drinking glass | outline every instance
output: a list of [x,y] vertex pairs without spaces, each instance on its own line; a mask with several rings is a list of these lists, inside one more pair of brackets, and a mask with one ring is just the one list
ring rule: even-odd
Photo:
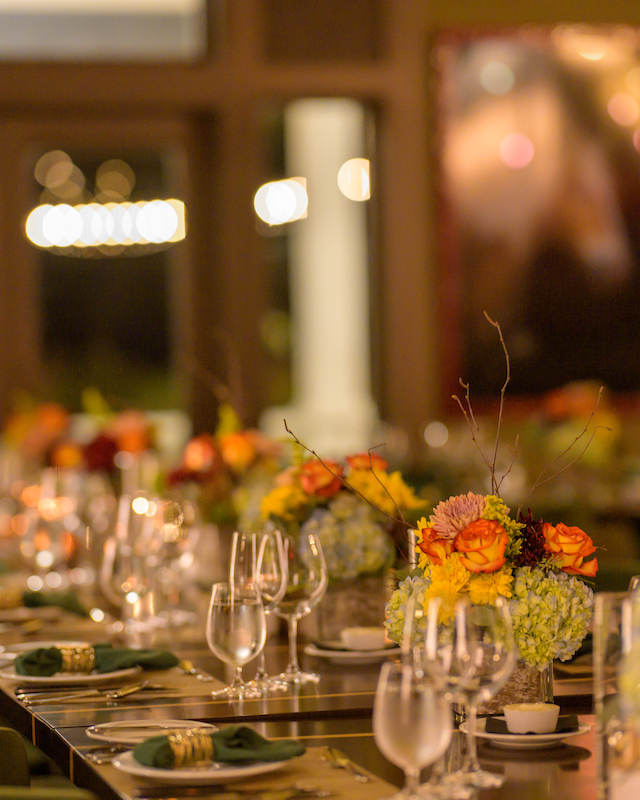
[[212,692],[213,697],[224,697],[232,699],[242,699],[248,696],[247,688],[242,678],[242,667],[260,653],[265,644],[266,630],[264,610],[258,589],[255,584],[247,583],[242,584],[225,582],[213,584],[206,628],[206,637],[209,648],[221,660],[235,668],[235,673],[232,683],[224,689]]
[[[287,565],[284,554],[284,546],[280,531],[274,530],[262,534],[260,538],[255,575],[256,582],[264,605],[265,614],[273,614],[275,608],[282,599],[287,588],[288,572]],[[259,689],[286,689],[288,684],[279,678],[267,675],[264,650],[259,655],[257,674],[253,681]]]
[[[487,700],[499,691],[509,678],[515,666],[516,654],[511,618],[507,603],[499,596],[494,605],[474,605],[464,600],[458,601],[449,614],[444,608],[440,611],[442,624],[439,628],[438,656],[430,662],[429,658],[424,659],[426,670],[435,664],[435,673],[447,682],[455,698],[464,705],[465,711],[466,754],[462,766],[452,777],[459,782],[478,788],[499,787],[504,781],[504,777],[482,770],[478,761],[476,737],[477,713],[479,703]],[[425,651],[429,654],[429,640],[428,636]]]
[[288,574],[286,588],[283,596],[273,607],[273,612],[288,622],[289,662],[284,672],[278,675],[278,679],[290,683],[317,682],[320,676],[315,673],[304,672],[300,669],[297,653],[297,625],[299,619],[309,613],[320,601],[324,595],[328,584],[328,572],[320,541],[317,535],[312,533],[301,534],[297,537],[287,537],[284,542],[284,551]]
[[393,800],[425,800],[425,787],[419,788],[421,770],[434,762],[446,751],[451,739],[453,726],[451,706],[442,692],[422,671],[416,670],[413,663],[404,662],[386,662],[382,666],[374,702],[373,717],[373,728],[375,743],[385,757],[405,772],[405,787],[393,796]]
[[122,612],[119,627],[129,645],[150,646],[158,620],[155,611],[157,574],[161,544],[156,518],[158,502],[142,492],[133,496],[123,495],[119,498],[117,518],[113,535],[105,541],[100,576],[100,586],[105,597]]
[[258,538],[256,533],[233,532],[229,568],[229,582],[241,584],[246,583],[253,583],[255,580],[257,561]]

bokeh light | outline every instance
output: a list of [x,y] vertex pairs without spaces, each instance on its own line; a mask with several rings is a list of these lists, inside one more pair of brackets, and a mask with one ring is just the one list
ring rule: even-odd
[[298,220],[306,216],[308,201],[305,178],[292,178],[279,181],[275,181],[264,184],[258,189],[254,198],[254,208],[259,218],[270,225],[280,225]]
[[371,195],[370,174],[370,164],[369,160],[362,158],[353,158],[344,163],[341,167],[338,174],[338,185],[341,191],[348,199],[359,202],[369,199]]
[[518,133],[511,133],[504,137],[499,148],[499,155],[504,164],[513,169],[522,169],[531,163],[535,153],[535,149],[532,141],[526,135]]
[[515,76],[512,69],[508,65],[503,62],[497,61],[490,61],[481,68],[479,79],[482,86],[489,93],[495,95],[503,95],[509,92],[513,88],[515,81]]
[[635,124],[640,117],[640,105],[636,99],[630,93],[620,92],[613,95],[610,99],[607,105],[607,109],[612,119],[618,124],[622,126],[629,126]]

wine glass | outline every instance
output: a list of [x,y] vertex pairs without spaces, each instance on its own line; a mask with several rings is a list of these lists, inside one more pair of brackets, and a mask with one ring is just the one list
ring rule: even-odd
[[[284,546],[280,531],[274,530],[261,534],[255,574],[257,585],[263,601],[265,614],[272,614],[284,595],[287,587],[288,571],[284,553]],[[268,676],[266,669],[264,650],[259,655],[258,668],[254,681],[259,688],[274,689],[286,689],[288,684],[279,678]]]
[[237,531],[233,533],[229,566],[229,582],[241,584],[246,583],[253,583],[255,580],[257,561],[258,539],[256,533],[246,533]]
[[221,660],[235,668],[235,674],[231,685],[221,690],[212,692],[212,697],[224,697],[232,699],[242,699],[252,694],[242,679],[242,667],[256,656],[264,647],[266,636],[266,625],[263,605],[257,586],[253,583],[233,583],[225,582],[213,584],[206,628],[206,637],[209,648]]
[[156,519],[158,502],[142,492],[133,496],[123,495],[119,498],[117,518],[113,535],[104,543],[103,558],[100,573],[100,587],[106,598],[121,611],[121,618],[117,630],[123,632],[128,645],[148,646],[151,642],[158,620],[155,614],[155,600],[157,577],[158,557],[161,545]]
[[273,607],[273,612],[288,622],[289,662],[284,672],[277,676],[279,680],[289,683],[318,682],[320,676],[315,673],[304,672],[300,669],[297,653],[297,625],[299,619],[309,613],[322,599],[328,584],[328,572],[320,541],[315,533],[300,533],[299,537],[290,536],[284,540],[284,552],[287,568],[287,585],[283,596]]
[[452,709],[444,694],[438,689],[437,685],[411,663],[404,660],[400,662],[387,662],[382,665],[374,702],[373,717],[373,730],[375,743],[385,757],[405,772],[405,787],[393,796],[393,800],[425,800],[424,787],[419,788],[421,770],[435,761],[444,753],[449,745],[453,731]]
[[[515,666],[516,654],[511,618],[507,602],[499,596],[494,605],[475,605],[466,600],[459,600],[451,611],[444,605],[431,607],[430,628],[428,619],[424,667],[464,705],[466,719],[461,728],[466,734],[466,754],[461,768],[453,774],[452,780],[478,788],[499,787],[505,781],[502,776],[482,770],[477,757],[476,729],[478,705],[498,692],[509,678]],[[434,628],[434,613],[438,618],[438,624]]]

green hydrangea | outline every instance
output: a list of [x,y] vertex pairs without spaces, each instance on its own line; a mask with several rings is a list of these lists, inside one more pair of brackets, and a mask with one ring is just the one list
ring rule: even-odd
[[361,575],[376,575],[391,567],[395,557],[395,545],[376,511],[357,497],[340,493],[329,504],[327,509],[317,508],[301,528],[302,534],[315,532],[319,536],[327,564],[330,580],[346,580],[353,579]]
[[499,522],[508,534],[508,540],[505,552],[505,556],[508,561],[512,561],[515,555],[519,553],[521,548],[520,535],[520,531],[525,527],[523,523],[516,522],[510,515],[510,510],[500,497],[493,495],[488,495],[485,499],[486,503],[482,514],[482,518]]
[[539,567],[522,567],[516,571],[513,586],[513,595],[510,605],[516,643],[520,656],[527,664],[542,668],[553,660],[569,660],[579,647],[587,632],[593,613],[594,598],[592,590],[578,577],[562,572],[551,572]]
[[[404,631],[406,606],[410,597],[415,594],[417,607],[421,607],[424,602],[425,591],[431,584],[428,573],[424,576],[408,576],[401,581],[391,597],[385,608],[385,626],[390,639],[400,644],[402,640]],[[414,645],[424,642],[426,627],[426,618],[415,619],[412,634],[412,641]]]

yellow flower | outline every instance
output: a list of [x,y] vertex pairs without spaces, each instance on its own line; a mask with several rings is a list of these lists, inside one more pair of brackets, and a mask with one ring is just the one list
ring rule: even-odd
[[261,515],[265,520],[272,516],[291,521],[295,520],[297,510],[306,503],[307,497],[299,487],[290,485],[276,487],[262,499],[261,506]]
[[432,583],[425,591],[423,607],[426,612],[429,599],[436,597],[442,598],[442,605],[440,611],[441,618],[446,621],[452,616],[455,604],[467,588],[470,581],[471,574],[461,563],[461,557],[459,553],[455,553],[444,559],[441,565],[431,564],[429,571]]
[[349,476],[349,482],[354,489],[359,492],[373,505],[386,515],[396,517],[399,509],[408,509],[420,507],[424,503],[414,493],[412,489],[405,483],[399,470],[390,474],[384,471],[354,470]]
[[488,604],[493,605],[499,595],[508,598],[512,598],[512,592],[513,576],[511,568],[506,567],[493,573],[481,573],[471,579],[468,588],[469,596],[472,603],[481,605]]

